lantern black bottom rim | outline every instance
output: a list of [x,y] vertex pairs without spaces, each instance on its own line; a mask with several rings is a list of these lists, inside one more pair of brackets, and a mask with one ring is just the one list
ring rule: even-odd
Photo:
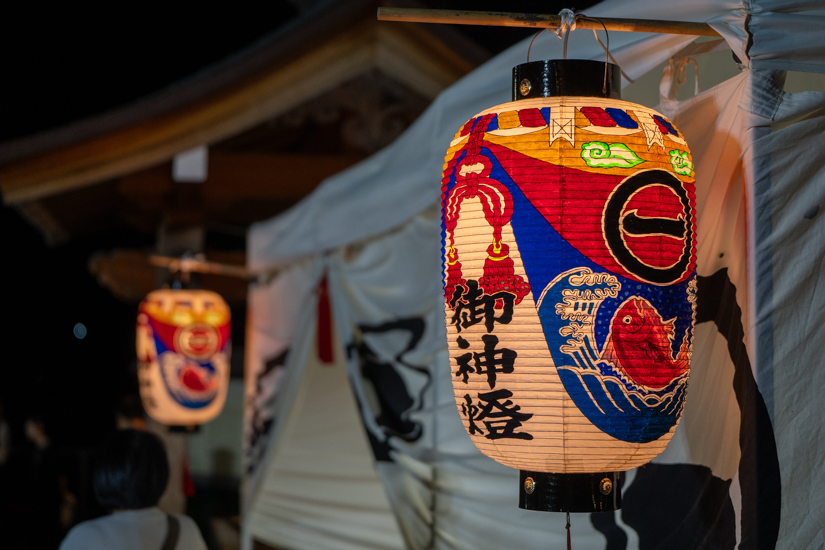
[[586,513],[615,511],[621,508],[621,495],[623,472],[609,472],[574,474],[566,474],[539,472],[520,470],[519,507],[528,510],[552,512]]

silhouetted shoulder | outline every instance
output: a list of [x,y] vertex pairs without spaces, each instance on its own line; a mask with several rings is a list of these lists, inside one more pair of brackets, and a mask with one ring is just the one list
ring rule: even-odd
[[[61,544],[60,550],[86,550],[100,548],[110,550],[156,550],[162,547],[167,531],[167,515],[156,507],[143,509],[122,511],[100,518],[84,522],[74,527]],[[207,550],[206,545],[195,522],[186,515],[176,515],[180,528],[176,550]]]

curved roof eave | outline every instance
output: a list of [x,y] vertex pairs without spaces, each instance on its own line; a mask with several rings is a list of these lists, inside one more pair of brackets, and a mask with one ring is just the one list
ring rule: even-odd
[[[300,16],[245,50],[148,97],[121,108],[40,134],[0,144],[0,186],[5,204],[21,203],[106,180],[168,160],[180,151],[229,137],[281,112],[288,106],[347,78],[351,73],[366,70],[370,65],[393,70],[387,56],[402,56],[411,68],[436,73],[429,84],[432,89],[446,87],[449,82],[467,72],[486,57],[479,47],[449,29],[433,28],[438,38],[413,26],[385,26],[379,30],[374,19],[375,0],[341,1],[331,0]],[[388,33],[393,34],[383,47],[375,43]],[[323,66],[324,74],[312,74]],[[404,47],[398,48],[399,35]]]

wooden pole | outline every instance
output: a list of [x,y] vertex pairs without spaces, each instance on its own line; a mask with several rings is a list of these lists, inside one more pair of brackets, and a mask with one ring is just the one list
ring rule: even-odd
[[178,258],[156,255],[150,255],[148,259],[150,264],[154,266],[166,268],[172,271],[181,271],[220,275],[245,279],[254,279],[256,274],[248,271],[244,266],[224,264],[216,262],[212,262],[188,258]]
[[[496,26],[546,28],[558,28],[561,23],[561,16],[555,15],[455,10],[420,9],[382,7],[378,7],[378,20],[385,21]],[[635,19],[599,18],[600,23],[594,20],[580,19],[576,22],[576,29],[590,29],[603,30],[602,23],[609,31],[621,31],[720,37],[718,33],[706,23]]]

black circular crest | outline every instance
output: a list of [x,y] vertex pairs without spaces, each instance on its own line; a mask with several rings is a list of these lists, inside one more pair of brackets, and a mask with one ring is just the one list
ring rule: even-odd
[[[630,273],[645,281],[656,284],[670,284],[682,278],[690,262],[693,238],[693,225],[689,197],[680,180],[668,171],[655,169],[637,173],[629,177],[619,184],[607,201],[603,217],[603,232],[608,248],[618,263]],[[659,185],[670,188],[680,200],[684,215],[678,219],[666,218],[647,218],[639,217],[632,213],[622,216],[624,209],[634,194],[646,186]],[[681,256],[675,265],[665,268],[660,268],[645,263],[632,253],[623,238],[623,234],[635,236],[656,235],[665,235],[685,241]]]

